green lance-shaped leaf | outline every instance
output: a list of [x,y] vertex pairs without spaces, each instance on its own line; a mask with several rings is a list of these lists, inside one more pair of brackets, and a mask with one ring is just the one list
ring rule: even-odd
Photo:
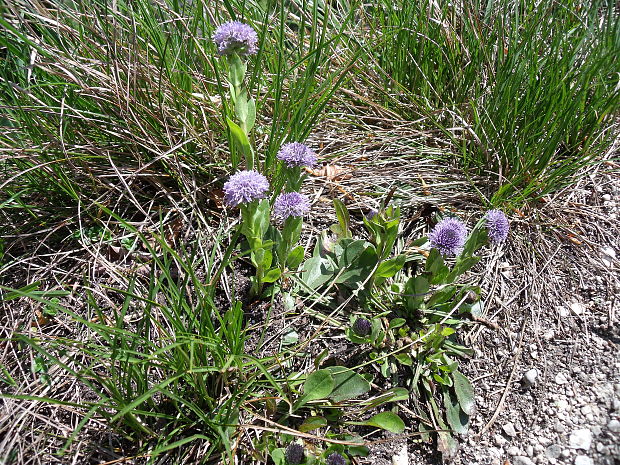
[[377,427],[388,431],[394,433],[401,434],[405,429],[405,425],[402,419],[397,415],[390,411],[386,411],[375,415],[365,422],[364,424]]
[[433,248],[430,252],[428,257],[426,261],[425,270],[431,274],[430,282],[433,284],[441,284],[447,276],[449,272],[449,268],[444,264],[444,260],[440,253],[437,249]]
[[343,202],[336,198],[335,197],[333,202],[340,227],[340,232],[343,237],[351,237],[350,226],[350,216],[348,211],[346,207]]
[[408,389],[396,387],[389,390],[382,394],[378,397],[366,401],[367,408],[372,408],[386,403],[391,402],[405,401],[409,399],[410,394]]
[[291,251],[286,259],[286,266],[291,270],[297,270],[297,269],[303,260],[305,252],[303,246],[299,245]]
[[299,432],[306,432],[310,431],[327,426],[327,422],[326,418],[319,416],[312,416],[305,419],[303,423],[299,427]]
[[270,454],[273,461],[275,465],[286,465],[285,449],[283,448],[277,448],[272,450]]
[[331,279],[335,273],[334,269],[330,266],[329,262],[318,256],[315,256],[305,261],[303,265],[302,280],[307,287],[312,290],[316,290]]
[[256,118],[256,107],[255,102],[252,98],[248,98],[246,90],[242,90],[237,97],[235,104],[235,113],[241,123],[240,126],[244,133],[248,136],[254,125]]
[[281,271],[280,268],[273,268],[268,271],[262,279],[263,282],[268,283],[272,283],[279,279],[281,275]]
[[465,244],[460,256],[465,257],[469,257],[478,249],[488,241],[488,236],[486,228],[477,227],[472,231],[467,240]]
[[461,275],[470,269],[476,264],[480,261],[480,257],[464,257],[462,254],[457,260],[454,267],[446,277],[446,283],[451,283]]
[[457,290],[456,286],[446,286],[436,291],[435,291],[428,301],[426,306],[431,309],[433,306],[442,304],[449,301],[453,297]]
[[252,241],[257,240],[257,247],[261,245],[269,226],[270,214],[270,207],[268,199],[262,199],[258,204],[253,203],[246,205],[241,205],[242,222],[242,233],[245,235],[249,242]]
[[309,401],[321,399],[326,399],[333,391],[335,384],[334,378],[329,370],[322,369],[309,374],[306,379],[303,389],[304,393],[301,399],[297,402],[296,408],[300,407]]
[[[241,87],[243,83],[247,68],[247,66],[236,53],[229,56],[229,72],[228,74],[230,83],[233,88],[237,89]],[[234,100],[238,95],[233,95]]]
[[454,383],[454,387],[457,398],[461,408],[467,415],[472,415],[474,412],[475,403],[474,398],[474,389],[468,378],[458,371],[454,371],[452,375]]
[[334,381],[334,388],[329,397],[331,399],[335,402],[339,402],[355,398],[370,391],[371,386],[367,380],[352,370],[341,366],[333,366],[326,369],[332,374]]
[[[235,104],[235,113],[241,123],[240,127],[244,128],[246,125],[245,123],[247,119],[248,115],[248,100],[246,91],[242,90],[236,99]],[[248,130],[244,130],[245,133],[248,134]]]
[[405,287],[406,301],[407,309],[410,311],[414,311],[418,309],[424,300],[430,288],[429,281],[423,276],[416,276],[418,277],[413,277],[408,280]]
[[245,123],[246,128],[246,132],[248,135],[253,128],[255,124],[256,118],[256,104],[254,98],[249,98],[247,102],[247,117]]
[[406,260],[406,256],[401,254],[391,259],[386,260],[381,263],[378,267],[375,273],[375,277],[386,278],[390,278],[394,276],[397,272],[401,270],[404,265]]
[[243,154],[246,160],[246,169],[250,170],[254,168],[254,157],[253,150],[251,146],[250,142],[246,134],[242,129],[242,128],[229,118],[226,118],[227,123],[230,130],[233,141],[238,150]]
[[446,409],[446,418],[451,429],[458,434],[464,434],[468,431],[469,417],[462,410],[456,397],[450,394],[449,390],[445,389],[443,392],[444,405]]

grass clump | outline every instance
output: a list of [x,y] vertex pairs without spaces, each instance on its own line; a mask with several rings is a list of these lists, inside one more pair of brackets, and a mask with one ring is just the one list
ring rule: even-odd
[[507,1],[493,2],[466,1],[441,4],[429,1],[403,3],[381,2],[366,12],[371,37],[379,37],[378,45],[363,42],[374,65],[373,71],[382,76],[396,110],[407,116],[430,115],[453,142],[461,165],[466,169],[493,174],[496,180],[492,190],[486,193],[493,205],[508,200],[517,204],[537,199],[572,182],[576,173],[611,147],[616,133],[610,129],[620,104],[620,90],[616,60],[620,47],[620,18],[613,5],[607,2],[595,2],[543,0],[535,3]]

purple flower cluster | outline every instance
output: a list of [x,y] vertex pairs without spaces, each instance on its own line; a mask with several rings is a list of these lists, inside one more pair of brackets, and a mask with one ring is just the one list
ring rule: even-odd
[[288,165],[288,167],[311,167],[315,165],[317,161],[316,155],[307,145],[297,142],[291,142],[283,145],[280,149],[276,157]]
[[251,26],[237,21],[232,21],[220,25],[216,30],[213,36],[213,40],[217,46],[219,55],[229,55],[236,53],[242,56],[246,56],[256,54],[258,50],[258,38],[257,34]]
[[343,456],[338,453],[334,452],[328,456],[326,461],[327,465],[344,465],[347,463],[346,462]]
[[357,318],[352,327],[353,330],[356,335],[363,337],[367,336],[371,333],[372,329],[372,325],[370,321],[364,318],[360,317],[361,318]]
[[254,170],[241,171],[231,176],[228,181],[224,184],[224,199],[225,203],[232,207],[251,202],[255,200],[264,198],[269,188],[269,184],[266,177]]
[[308,213],[310,209],[310,202],[307,196],[304,195],[297,192],[292,192],[288,193],[282,193],[276,198],[273,209],[274,209],[274,216],[283,220],[291,216],[296,217],[301,217]]
[[380,212],[377,209],[371,208],[370,209],[365,215],[366,219],[371,220]]
[[436,248],[443,256],[457,256],[463,249],[467,235],[467,229],[464,223],[455,218],[446,218],[439,222],[432,231],[429,236],[431,247]]
[[289,444],[290,445],[286,448],[285,455],[286,463],[290,465],[298,465],[302,462],[304,454],[304,449],[302,445],[293,442]]
[[497,243],[503,242],[507,238],[509,230],[509,223],[507,218],[503,212],[499,210],[489,210],[485,217],[488,236],[491,241]]

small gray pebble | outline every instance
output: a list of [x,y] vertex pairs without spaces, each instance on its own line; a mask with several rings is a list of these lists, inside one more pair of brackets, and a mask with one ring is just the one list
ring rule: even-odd
[[512,446],[507,449],[507,453],[512,456],[515,456],[519,455],[520,451],[518,447],[516,446]]
[[617,419],[613,419],[608,422],[607,427],[612,433],[620,433],[620,421],[616,420]]
[[555,426],[555,431],[559,433],[564,433],[565,431],[565,427],[562,422],[558,421]]
[[551,459],[555,459],[559,458],[562,452],[562,448],[558,445],[556,444],[552,444],[545,449],[545,454],[547,458]]
[[542,445],[545,446],[549,445],[552,441],[550,439],[541,436],[541,437],[538,438],[538,442]]
[[570,450],[566,449],[564,449],[563,451],[562,449],[561,456],[565,458],[566,458],[570,456]]
[[530,458],[523,456],[514,456],[512,460],[512,465],[534,465],[534,463]]

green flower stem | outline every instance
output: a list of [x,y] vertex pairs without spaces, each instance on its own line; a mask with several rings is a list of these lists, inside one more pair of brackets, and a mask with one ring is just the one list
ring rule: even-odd
[[302,221],[301,217],[289,217],[285,219],[282,232],[282,241],[283,247],[282,249],[285,253],[284,257],[287,257],[290,252],[291,252],[293,244],[295,244],[299,241],[301,233]]
[[236,103],[238,97],[241,93],[245,75],[247,70],[247,66],[236,53],[228,56],[229,72],[229,79],[231,96],[233,103]]
[[240,231],[247,239],[250,249],[250,257],[256,271],[250,293],[253,296],[260,295],[263,285],[263,280],[265,276],[265,271],[270,268],[273,257],[272,252],[270,247],[266,247],[263,241],[269,225],[270,213],[270,206],[268,200],[265,199],[259,202],[252,202],[248,204],[240,206],[242,218],[242,222],[240,226]]
[[260,296],[263,286],[264,268],[260,262],[256,266],[256,272],[250,291],[250,296],[255,297]]

